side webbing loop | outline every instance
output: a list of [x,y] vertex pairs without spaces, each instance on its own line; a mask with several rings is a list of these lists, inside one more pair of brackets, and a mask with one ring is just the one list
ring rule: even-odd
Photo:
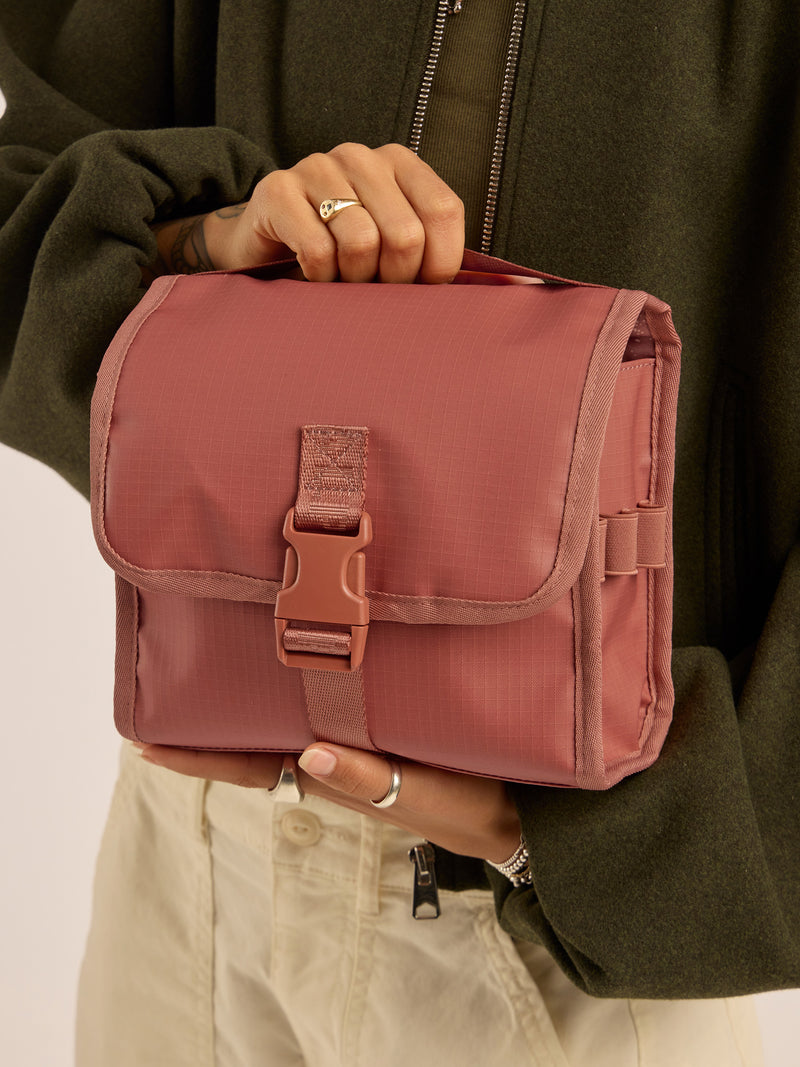
[[667,509],[663,506],[655,506],[643,501],[635,509],[600,517],[600,558],[605,561],[602,581],[605,577],[636,574],[640,567],[662,569],[666,564],[666,525]]

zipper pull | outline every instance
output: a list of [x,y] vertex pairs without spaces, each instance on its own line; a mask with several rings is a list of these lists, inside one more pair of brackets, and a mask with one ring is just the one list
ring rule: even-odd
[[461,13],[463,6],[463,0],[449,0],[449,13],[456,15]]
[[438,918],[441,912],[435,872],[435,853],[433,848],[427,840],[415,846],[409,851],[409,858],[415,867],[412,908],[412,914],[415,919],[433,919]]

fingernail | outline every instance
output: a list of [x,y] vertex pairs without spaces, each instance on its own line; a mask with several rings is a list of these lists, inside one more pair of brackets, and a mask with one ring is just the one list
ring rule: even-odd
[[299,766],[309,774],[316,777],[329,777],[335,769],[337,762],[335,755],[327,749],[311,749],[304,752],[298,759]]
[[163,765],[155,758],[149,753],[143,749],[140,753],[140,758],[145,761],[157,766]]

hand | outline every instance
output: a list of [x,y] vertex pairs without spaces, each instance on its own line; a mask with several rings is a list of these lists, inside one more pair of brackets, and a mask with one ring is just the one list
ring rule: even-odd
[[[152,273],[190,273],[201,270],[252,268],[294,255],[307,279],[313,281],[366,281],[443,283],[451,281],[460,267],[464,246],[464,211],[462,202],[425,162],[400,144],[390,144],[374,149],[358,144],[342,144],[325,154],[317,153],[305,158],[289,169],[273,171],[259,182],[250,201],[201,216],[156,225],[160,261]],[[326,224],[319,215],[319,205],[328,197],[358,199],[364,206],[348,207]]]
[[[392,778],[388,761],[380,755],[327,743],[314,743],[301,755],[299,779],[304,791],[407,830],[450,851],[502,863],[512,855],[520,840],[520,827],[516,810],[501,781],[427,767],[413,762],[402,762],[402,785],[396,802],[387,809],[376,809],[368,801],[381,799],[387,792]],[[156,745],[141,746],[143,759],[183,774],[226,782],[245,787],[271,788],[276,784],[283,758],[272,754],[197,751]]]

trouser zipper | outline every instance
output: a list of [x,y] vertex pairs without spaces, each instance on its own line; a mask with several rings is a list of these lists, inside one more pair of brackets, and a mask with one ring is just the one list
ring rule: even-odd
[[426,840],[414,846],[409,852],[409,859],[414,865],[414,880],[412,902],[412,915],[417,920],[438,918],[441,912],[435,869],[435,852],[433,846]]

